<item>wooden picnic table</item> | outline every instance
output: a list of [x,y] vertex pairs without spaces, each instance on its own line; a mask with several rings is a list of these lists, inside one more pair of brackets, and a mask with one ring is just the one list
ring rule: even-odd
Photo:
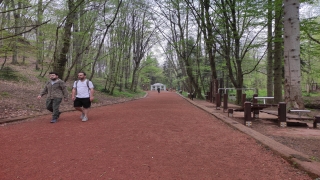
[[[286,118],[290,120],[294,119],[297,120],[314,120],[314,117],[301,116],[301,114],[299,117],[299,115],[287,113]],[[278,116],[278,111],[270,110],[260,110],[260,112],[262,112],[273,115]]]
[[[279,105],[275,104],[252,104],[251,107],[251,111],[260,110],[262,110],[266,108],[272,107],[276,107]],[[242,112],[244,111],[244,107],[241,107],[234,109],[234,111]]]
[[254,97],[254,99],[263,99],[264,104],[266,104],[266,99],[274,99],[274,97]]

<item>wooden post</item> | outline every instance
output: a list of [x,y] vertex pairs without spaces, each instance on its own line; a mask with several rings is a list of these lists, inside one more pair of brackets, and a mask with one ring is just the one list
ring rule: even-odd
[[[212,88],[213,90],[213,94],[220,93],[218,92],[219,84],[218,85],[219,82],[216,78],[215,80]],[[221,102],[221,97],[220,100]]]
[[233,109],[228,109],[228,117],[233,117]]
[[223,112],[226,112],[228,108],[228,95],[226,92],[224,95],[224,103],[222,104],[224,104],[223,108]]
[[287,127],[286,116],[286,103],[284,102],[279,102],[278,109],[278,118],[279,126],[282,127]]
[[220,108],[221,103],[220,98],[220,94],[218,93],[216,93],[216,98],[215,96],[216,104],[216,109],[219,110]]
[[[253,117],[257,119],[259,118],[259,110],[254,110],[253,113],[254,114]],[[253,98],[252,102],[253,100],[253,105],[256,104],[258,104],[258,100],[254,98],[259,96],[257,95],[259,94],[255,94],[254,93]]]
[[259,94],[254,94],[253,97],[253,104],[258,104],[258,100],[254,98],[259,96],[257,95]]
[[242,98],[241,101],[242,99],[241,106],[244,107],[244,103],[246,102],[246,94],[242,94]]
[[250,126],[252,125],[251,118],[252,120],[251,115],[251,102],[245,102],[244,105],[244,125],[249,126]]
[[209,99],[210,101],[209,102],[213,103],[213,98],[214,100],[213,95],[213,87],[212,89],[213,85],[213,81],[211,81],[210,84],[210,92]]
[[314,123],[313,124],[313,128],[320,128],[320,117],[318,114],[316,117],[315,115]]

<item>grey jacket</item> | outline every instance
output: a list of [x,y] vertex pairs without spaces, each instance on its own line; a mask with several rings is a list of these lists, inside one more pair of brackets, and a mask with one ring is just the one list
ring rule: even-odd
[[52,86],[51,81],[48,81],[46,84],[46,85],[42,91],[41,90],[40,96],[47,94],[47,98],[50,99],[59,98],[63,98],[67,99],[68,98],[68,94],[67,89],[65,83],[65,82],[60,79],[57,79],[57,83],[56,81]]

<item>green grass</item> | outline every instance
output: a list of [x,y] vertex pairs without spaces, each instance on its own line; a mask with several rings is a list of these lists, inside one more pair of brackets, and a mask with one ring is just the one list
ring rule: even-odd
[[[117,97],[124,97],[128,98],[141,97],[145,95],[145,92],[140,90],[139,90],[136,92],[130,91],[132,90],[124,89],[123,91],[119,91],[119,87],[115,87],[114,91],[112,96]],[[108,92],[104,92],[105,84],[106,79],[102,78],[94,78],[93,81],[94,86],[97,91],[103,92],[109,95]]]
[[305,91],[303,91],[302,94],[303,97],[319,97],[320,96],[320,92],[316,92],[318,91],[314,92],[310,92],[309,94]]
[[316,157],[315,156],[311,156],[310,158],[312,161],[316,161],[319,162],[319,159]]
[[5,67],[1,70],[0,71],[0,80],[17,81],[27,81],[27,78],[23,76],[17,71],[14,70],[10,67]]
[[183,90],[182,94],[184,97],[188,97],[188,92],[184,91]]
[[2,97],[9,97],[11,95],[7,92],[1,92],[0,95]]
[[99,100],[97,99],[93,99],[92,103],[99,103]]
[[140,90],[139,90],[136,92],[131,91],[129,90],[121,91],[121,92],[117,89],[115,89],[113,93],[113,96],[116,97],[129,97],[129,98],[133,97],[131,98],[136,97],[140,97],[145,95],[145,92]]

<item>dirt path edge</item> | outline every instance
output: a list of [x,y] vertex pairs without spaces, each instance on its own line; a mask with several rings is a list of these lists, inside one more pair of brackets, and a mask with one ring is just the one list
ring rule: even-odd
[[[32,118],[38,117],[46,115],[51,114],[49,111],[40,115],[33,115],[18,117],[12,118],[0,119],[0,125],[2,124],[11,123],[15,122],[22,121]],[[104,104],[95,106],[90,108],[95,108],[99,107],[112,105],[119,104],[131,101],[136,100],[142,99],[148,96],[148,94],[149,93],[145,92],[145,95],[141,97],[139,97],[128,99],[124,101],[117,102],[113,102],[109,104]],[[65,113],[63,112],[68,112],[77,111],[74,109],[69,109],[65,110],[60,110],[60,112]]]

